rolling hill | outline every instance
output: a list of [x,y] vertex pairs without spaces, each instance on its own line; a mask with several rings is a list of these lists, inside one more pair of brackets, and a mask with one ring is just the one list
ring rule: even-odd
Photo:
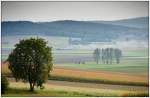
[[144,29],[148,28],[149,24],[149,17],[141,17],[137,18],[125,19],[122,20],[112,21],[92,21],[95,23],[102,23],[109,24],[118,25],[130,27],[141,28],[146,28]]
[[[83,42],[84,41],[88,42],[91,41],[110,41],[115,40],[119,38],[124,38],[139,40],[148,40],[148,23],[146,26],[147,19],[149,18],[143,17],[142,18],[130,19],[115,21],[82,21],[64,20],[48,22],[40,22],[22,21],[5,21],[1,23],[2,27],[2,36],[6,36],[11,35],[11,36],[16,35],[38,35],[55,36],[59,36],[72,37],[81,38]],[[140,25],[139,24],[143,26],[142,28],[136,25]]]

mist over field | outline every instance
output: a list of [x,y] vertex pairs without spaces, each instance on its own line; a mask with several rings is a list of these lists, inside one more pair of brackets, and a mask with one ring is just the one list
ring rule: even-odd
[[67,1],[64,2],[60,1],[22,1],[2,1],[1,4],[2,13],[1,30],[1,82],[1,97],[33,97],[87,97],[149,97],[149,28],[149,1],[122,1],[124,2],[116,1],[88,1],[84,2],[72,1],[73,2]]
[[[66,20],[47,22],[40,22],[20,21],[7,21],[2,22],[2,36],[19,36],[17,37],[26,36],[34,36],[39,37],[37,36],[42,36],[46,38],[51,36],[54,37],[59,37],[57,38],[64,37],[69,38],[72,42],[72,44],[89,44],[92,42],[117,42],[121,41],[125,42],[136,41],[143,41],[147,42],[148,40],[148,17],[140,17],[142,18],[137,18],[121,20],[117,21],[80,21]],[[6,43],[8,42],[3,42]]]
[[[81,51],[77,53],[83,54],[82,50],[86,50],[87,52],[85,53],[90,54],[91,59],[92,61],[92,51],[97,48],[118,48],[125,51],[130,50],[147,50],[148,46],[148,17],[142,17],[138,18],[128,19],[116,21],[80,21],[66,20],[47,22],[40,22],[18,21],[10,21],[2,22],[2,54],[5,55],[1,57],[5,60],[8,55],[14,47],[15,44],[19,42],[19,40],[24,39],[26,39],[32,37],[36,38],[37,37],[44,38],[53,49],[54,56],[54,60],[58,61],[62,59],[58,59],[56,55],[61,54],[69,50],[73,50],[69,54],[73,54],[76,53],[76,50]],[[79,56],[75,59],[80,58]],[[85,59],[88,60],[90,59]],[[69,61],[71,60],[66,60]]]
[[[15,48],[15,44],[19,43],[19,41],[23,39],[36,38],[42,38],[46,40],[48,44],[48,46],[52,47],[53,66],[53,70],[50,77],[48,77],[48,81],[46,84],[46,91],[48,88],[48,93],[53,94],[49,89],[55,89],[57,94],[54,96],[59,96],[58,90],[62,91],[63,93],[67,92],[68,95],[63,95],[65,96],[126,96],[148,96],[148,85],[149,87],[148,78],[148,33],[149,35],[148,27],[148,23],[149,17],[140,17],[138,18],[127,19],[112,21],[84,21],[66,20],[62,20],[47,22],[16,21],[3,21],[2,24],[2,60],[3,64],[2,73],[9,75],[11,74],[8,68],[7,59],[9,55],[13,50]],[[18,85],[22,89],[28,85],[24,84],[23,86],[20,82],[18,84],[14,82],[14,80],[10,78],[11,83],[10,87],[14,89],[14,87],[12,84]],[[99,53],[99,57],[96,62],[95,56]],[[40,93],[45,93],[42,91],[40,91],[39,96],[41,96]],[[74,94],[70,95],[69,94],[73,92]],[[92,93],[90,90],[92,86]],[[72,91],[68,91],[69,88]],[[105,91],[109,89],[109,92]],[[11,94],[12,92],[7,93]],[[94,52],[97,50],[98,52]],[[16,91],[17,89],[13,90]]]

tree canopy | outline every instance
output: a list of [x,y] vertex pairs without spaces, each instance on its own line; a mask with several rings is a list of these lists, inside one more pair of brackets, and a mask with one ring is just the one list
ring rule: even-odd
[[100,59],[100,51],[97,47],[94,51],[93,56],[96,63],[98,64]]
[[25,82],[29,82],[30,84],[30,90],[33,91],[34,91],[34,86],[41,87],[41,88],[43,87],[42,85],[48,78],[49,74],[52,69],[52,55],[51,50],[52,48],[47,46],[47,42],[43,39],[39,38],[29,38],[31,39],[21,40],[17,45],[16,43],[15,48],[11,53],[8,58],[9,65],[9,69],[11,70],[13,75],[17,81],[19,80],[23,80]]
[[102,49],[104,48],[100,49],[96,48],[93,53],[94,59],[97,64],[98,64],[101,60],[103,64],[112,64],[113,62],[114,59],[118,65],[119,64],[122,56],[122,51],[120,49],[114,48],[108,48]]

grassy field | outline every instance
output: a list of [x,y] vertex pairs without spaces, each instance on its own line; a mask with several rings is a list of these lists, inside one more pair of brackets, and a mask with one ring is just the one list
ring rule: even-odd
[[[62,56],[60,55],[68,56],[72,56],[70,55],[75,56],[81,56],[85,55],[89,56],[93,56],[93,51],[95,50],[92,50],[88,49],[90,50],[86,49],[73,49],[69,50],[54,50],[53,53],[54,56]],[[124,50],[122,51],[123,55],[123,56],[128,57],[148,57],[148,49],[144,49],[140,50]]]
[[52,79],[60,80],[71,81],[83,82],[102,83],[113,84],[130,85],[139,85],[148,86],[148,75],[134,75],[123,73],[109,72],[103,71],[97,72],[99,71],[93,71],[77,70],[65,69],[59,68],[55,68],[52,72],[51,76],[53,76],[49,79],[53,78]]
[[[30,85],[19,82],[17,83],[11,81],[10,83],[10,87],[8,91],[5,95],[1,95],[4,96],[148,96],[148,85],[149,87],[148,78],[148,64],[147,51],[139,50],[141,51],[135,51],[125,52],[126,56],[130,56],[145,57],[143,58],[134,58],[123,57],[120,64],[114,64],[116,63],[110,64],[95,64],[95,62],[85,62],[85,64],[66,63],[62,64],[54,64],[53,71],[52,71],[50,79],[55,80],[59,80],[64,81],[63,85],[47,84],[46,82],[45,87],[46,87],[44,90],[36,89],[36,92],[32,93],[29,92],[27,87]],[[87,85],[85,87],[67,86],[66,87],[65,83],[68,84],[67,81],[79,83],[93,83],[94,85],[99,84],[100,84],[104,85],[99,88],[96,88],[86,87]],[[117,89],[117,91],[114,87],[107,89],[103,86],[107,84],[112,85],[124,86],[129,90],[121,89]],[[6,63],[2,65],[2,73],[5,74],[9,74],[10,72],[8,69],[8,64]],[[133,90],[134,87],[138,86],[147,88],[143,90],[139,89]],[[77,55],[81,55],[79,50],[74,51]],[[134,86],[133,87],[130,88],[131,90],[128,89],[128,86]],[[88,51],[84,51],[85,54]],[[74,55],[72,54],[66,54],[69,55]],[[89,49],[88,52],[90,52]]]
[[[77,68],[64,67],[56,65],[58,66],[55,66],[55,64],[53,70],[51,74],[51,78],[49,79],[60,80],[71,81],[86,82],[103,83],[117,84],[128,85],[139,85],[148,86],[148,70],[146,71],[142,71],[137,74],[133,73],[121,72],[117,72],[110,70],[93,70],[86,68],[88,69],[78,69],[82,67],[78,67],[80,66],[93,66],[91,65],[83,65],[77,64],[79,65],[75,67]],[[11,72],[8,69],[8,65],[6,64],[2,66],[2,73],[7,74]],[[112,67],[115,69],[116,69],[116,67]],[[122,65],[117,65],[120,66]],[[105,67],[107,66],[102,66]],[[137,67],[136,65],[135,67]]]
[[86,70],[90,69],[91,70],[104,71],[119,72],[127,73],[136,74],[145,74],[143,73],[147,74],[146,73],[148,74],[148,58],[136,59],[128,58],[130,59],[125,59],[121,60],[121,63],[119,64],[114,64],[116,63],[110,64],[95,64],[95,62],[86,62],[86,64],[77,64],[73,63],[67,64],[62,64],[54,65],[57,67],[58,66],[70,68],[81,69]]
[[[73,58],[73,56],[78,57],[83,56],[87,57],[91,57],[92,60],[93,58],[93,50],[89,49],[70,49],[70,50],[68,49],[64,50],[66,49],[62,50],[64,49],[60,50],[62,49],[59,50],[53,49],[53,51],[52,51],[54,59],[59,59],[60,56],[66,57],[70,56],[68,57],[72,56]],[[123,52],[123,56],[132,57],[148,57],[148,49],[143,49],[139,50],[125,50],[121,51]],[[4,50],[9,50],[9,51],[13,49],[13,47],[9,45],[2,45],[2,60],[6,60],[8,56],[8,53]],[[60,42],[59,44],[61,44]]]
[[109,89],[93,88],[84,87],[72,86],[61,85],[49,84],[48,83],[44,84],[45,88],[46,89],[41,90],[38,88],[35,89],[35,92],[32,93],[27,90],[29,89],[28,86],[30,86],[26,83],[18,82],[10,82],[9,88],[7,92],[5,92],[7,93],[1,96],[15,96],[13,97],[18,96],[22,97],[25,96],[31,96],[29,97],[34,96],[34,97],[39,96],[66,96],[64,97],[71,96],[69,97],[74,96],[148,96],[148,91],[143,90],[141,91],[140,89],[134,90],[130,89],[132,90],[122,90],[124,89],[117,90],[110,88]]
[[8,96],[13,97],[37,97],[35,96],[41,97],[39,96],[44,97],[52,96],[51,97],[57,96],[58,98],[60,96],[61,97],[66,96],[64,97],[71,96],[77,96],[75,97],[80,96],[92,96],[92,95],[81,93],[76,92],[72,92],[57,90],[52,90],[54,89],[50,90],[42,90],[36,89],[36,91],[32,92],[31,92],[26,88],[16,88],[10,87],[12,88],[9,88],[7,92],[5,92],[7,93],[1,96],[6,97],[10,97]]
[[140,56],[144,56],[148,57],[148,49],[144,49],[142,50],[136,50],[124,51],[123,54],[125,56],[138,56],[139,57]]

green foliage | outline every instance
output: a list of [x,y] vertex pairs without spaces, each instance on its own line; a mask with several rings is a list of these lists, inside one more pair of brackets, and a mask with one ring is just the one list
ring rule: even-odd
[[120,62],[120,60],[122,56],[122,51],[120,49],[108,48],[104,49],[100,49],[96,48],[94,51],[93,56],[94,54],[94,60],[96,61],[97,65],[101,58],[102,62],[102,63],[107,64],[112,64],[113,60],[114,59],[115,59],[117,64],[121,63]]
[[100,58],[100,49],[97,48],[94,50],[93,57],[94,55],[94,59],[98,65]]
[[115,48],[114,53],[116,59],[116,63],[119,64],[120,63],[120,59],[122,55],[122,51],[120,49],[116,49]]
[[4,75],[2,75],[1,80],[1,93],[4,94],[8,88],[9,83],[7,79]]
[[52,69],[52,57],[51,48],[47,46],[47,42],[43,39],[39,38],[33,39],[35,38],[29,38],[31,39],[21,40],[17,45],[16,43],[15,48],[9,56],[8,59],[9,64],[9,68],[12,72],[12,73],[16,80],[20,80],[21,79],[26,82],[29,82],[30,84],[30,90],[33,91],[35,86],[43,88],[42,84],[48,79],[49,74]]

